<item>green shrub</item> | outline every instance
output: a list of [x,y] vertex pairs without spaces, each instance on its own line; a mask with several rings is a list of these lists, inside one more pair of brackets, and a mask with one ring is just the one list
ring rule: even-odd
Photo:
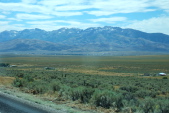
[[71,97],[70,93],[72,88],[71,87],[66,85],[62,85],[60,90],[59,91],[59,96],[65,99],[70,99]]
[[[50,93],[59,92],[56,98],[60,98],[65,100],[69,99],[74,101],[79,100],[78,102],[85,103],[89,103],[99,107],[103,107],[107,109],[111,108],[115,109],[116,108],[122,112],[126,110],[132,110],[132,112],[149,113],[147,112],[162,113],[168,112],[169,105],[167,103],[164,98],[167,97],[169,92],[169,79],[165,80],[161,79],[155,79],[134,77],[112,76],[102,76],[98,75],[98,76],[82,74],[78,73],[69,73],[69,75],[62,77],[63,72],[34,70],[33,71],[25,70],[15,70],[6,68],[11,71],[5,71],[9,75],[17,78],[12,82],[15,87],[21,87],[29,90],[30,93],[37,94]],[[165,96],[156,96],[162,94]],[[163,98],[157,100],[159,97]],[[18,77],[15,76],[18,75]]]
[[20,78],[23,78],[24,77],[24,73],[18,73],[16,76]]
[[32,76],[27,75],[22,78],[24,79],[28,82],[33,82],[34,80]]
[[15,78],[15,79],[12,84],[14,85],[12,86],[19,87],[23,87],[23,81],[21,79],[17,78]]
[[36,84],[33,88],[33,89],[35,93],[33,94],[42,94],[46,92],[47,91],[45,86],[41,84],[37,85]]
[[9,67],[11,65],[8,63],[0,63],[0,67]]
[[59,86],[61,86],[60,82],[54,81],[53,80],[50,84],[50,86],[53,92],[58,91],[62,88]]
[[144,98],[148,96],[154,98],[155,98],[157,93],[156,92],[142,89],[140,90],[139,90],[134,94],[135,96],[140,98]]
[[93,95],[91,100],[94,105],[99,106],[106,108],[110,108],[111,107],[119,109],[122,107],[123,107],[122,101],[122,97],[120,93],[113,92],[113,91],[106,90],[100,91],[102,90],[96,90],[94,94]]
[[160,109],[157,111],[160,111],[162,113],[169,113],[169,100],[167,99],[160,99],[162,100],[157,100],[157,104],[156,109]]
[[46,93],[49,89],[47,85],[46,86],[46,82],[42,81],[34,81],[34,82],[30,84],[29,82],[27,85],[27,87],[31,90],[33,90],[34,94],[42,94]]
[[163,77],[162,79],[169,79],[167,77]]
[[135,99],[134,94],[126,91],[120,91],[122,94],[124,99],[128,101],[134,99]]
[[148,97],[143,100],[140,100],[140,108],[142,108],[144,112],[145,113],[154,113],[154,109],[155,103],[153,99]]
[[71,91],[71,97],[73,101],[80,99],[81,102],[84,103],[88,103],[91,98],[92,94],[94,93],[94,89],[85,87],[80,86],[82,87],[72,88]]
[[128,92],[134,93],[139,89],[137,87],[133,86],[123,86],[119,88],[122,90],[124,90]]

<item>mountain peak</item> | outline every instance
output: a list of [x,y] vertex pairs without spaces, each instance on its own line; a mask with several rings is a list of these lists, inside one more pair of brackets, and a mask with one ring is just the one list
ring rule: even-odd
[[[104,26],[106,27],[91,27],[84,30],[83,29],[73,28],[61,28],[57,30],[49,31],[42,30],[37,28],[33,29],[27,29],[20,31],[5,31],[0,33],[0,38],[1,46],[0,50],[10,50],[9,49],[9,47],[4,46],[10,44],[6,44],[10,42],[11,46],[12,47],[16,46],[15,47],[14,49],[10,49],[11,50],[19,51],[16,48],[19,47],[26,45],[25,46],[30,49],[27,50],[29,50],[33,49],[34,50],[45,49],[43,48],[45,47],[41,45],[46,45],[46,50],[50,50],[50,47],[53,52],[56,48],[56,50],[75,51],[79,51],[83,52],[88,51],[95,51],[99,52],[106,51],[156,51],[169,51],[169,35],[167,35],[159,33],[147,33],[140,31],[132,29],[123,29],[119,27]],[[60,45],[58,50],[56,45]],[[20,44],[21,45],[17,46],[19,42]],[[23,50],[26,49],[25,47]],[[19,40],[14,40],[17,39]]]

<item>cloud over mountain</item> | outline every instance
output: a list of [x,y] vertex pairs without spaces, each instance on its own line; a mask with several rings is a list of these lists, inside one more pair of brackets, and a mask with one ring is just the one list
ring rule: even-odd
[[78,28],[85,29],[89,27],[116,26],[127,28],[131,28],[140,30],[151,33],[155,32],[159,32],[164,33],[169,35],[169,34],[165,29],[169,29],[167,24],[169,20],[169,0],[86,0],[60,0],[62,1],[54,0],[0,0],[0,12],[1,10],[0,19],[0,26],[5,26],[0,28],[0,31],[9,30],[17,30],[32,29],[36,28],[43,29],[49,31],[55,30],[64,27],[70,28],[74,27]]

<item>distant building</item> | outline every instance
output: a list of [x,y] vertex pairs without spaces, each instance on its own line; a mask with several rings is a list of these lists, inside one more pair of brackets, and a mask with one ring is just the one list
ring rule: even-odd
[[166,76],[168,74],[164,73],[158,73],[159,76]]

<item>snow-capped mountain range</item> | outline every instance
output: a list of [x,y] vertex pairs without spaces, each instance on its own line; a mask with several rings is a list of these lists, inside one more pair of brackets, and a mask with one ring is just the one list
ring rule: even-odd
[[70,52],[103,52],[124,51],[140,51],[161,52],[169,52],[169,35],[164,34],[160,33],[147,33],[132,29],[124,29],[117,27],[106,26],[104,27],[93,27],[85,29],[71,28],[62,28],[57,30],[51,31],[47,31],[39,29],[27,29],[20,31],[4,31],[0,33],[0,51],[2,52],[31,51],[38,51],[42,50],[54,52],[56,51],[59,52],[65,51]]

